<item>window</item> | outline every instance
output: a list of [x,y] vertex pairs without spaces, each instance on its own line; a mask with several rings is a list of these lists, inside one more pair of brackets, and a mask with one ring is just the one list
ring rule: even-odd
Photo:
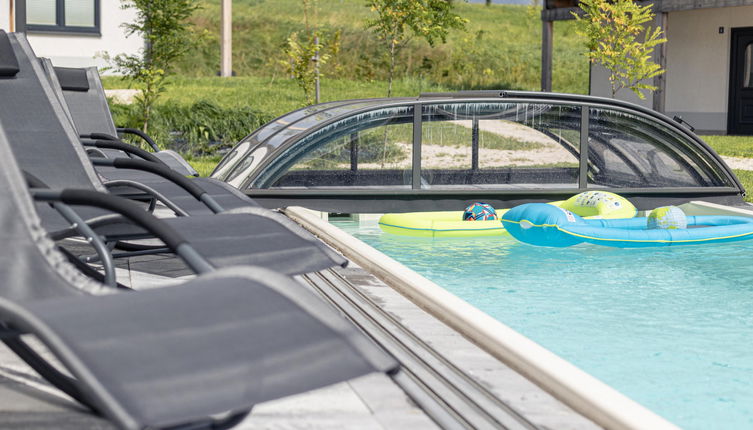
[[290,188],[387,187],[407,188],[411,185],[413,118],[413,106],[380,109],[352,116],[329,125],[302,139],[275,160],[251,186],[279,188]]
[[99,15],[100,0],[26,0],[26,30],[33,32],[66,32],[99,34],[100,30]]
[[744,68],[744,87],[749,88],[753,87],[753,79],[751,79],[753,76],[753,43],[749,43],[745,49]]
[[470,102],[432,105],[426,106],[423,110],[421,164],[422,188],[466,188],[470,187],[496,189],[531,188],[551,187],[574,188],[578,186],[580,129],[580,107],[576,106],[527,103],[484,103]]
[[697,152],[696,146],[674,131],[660,124],[629,113],[603,108],[591,108],[590,113],[589,131],[588,188],[630,188],[730,186],[708,161],[705,156]]

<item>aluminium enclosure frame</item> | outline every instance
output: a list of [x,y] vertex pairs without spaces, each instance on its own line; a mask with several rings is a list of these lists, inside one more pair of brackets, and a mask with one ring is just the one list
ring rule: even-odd
[[[732,186],[653,188],[616,188],[621,194],[651,203],[658,201],[681,202],[697,199],[730,203],[741,202],[745,192],[739,181],[720,157],[703,141],[680,124],[662,114],[634,104],[612,99],[590,96],[519,91],[473,91],[468,92],[423,94],[417,99],[404,98],[383,99],[383,103],[362,108],[326,120],[309,129],[286,140],[267,155],[267,159],[261,162],[257,171],[271,164],[271,158],[284,152],[301,139],[344,118],[377,109],[402,106],[413,107],[413,129],[411,182],[410,189],[364,189],[355,187],[338,189],[316,190],[295,190],[248,188],[253,177],[244,179],[240,187],[243,192],[266,206],[275,207],[299,204],[334,212],[374,212],[383,205],[378,202],[393,202],[388,204],[389,210],[417,210],[421,208],[421,201],[442,202],[448,209],[450,201],[467,201],[474,198],[483,198],[490,201],[505,202],[547,201],[589,190],[587,182],[588,136],[591,108],[604,108],[627,112],[645,119],[663,124],[695,144],[697,151],[710,162],[713,169]],[[499,189],[471,190],[431,189],[421,188],[421,134],[423,106],[439,103],[468,102],[482,102],[567,104],[581,107],[578,188],[544,189]],[[280,128],[264,140],[270,139],[285,128]],[[239,159],[250,153],[254,148],[249,148]],[[349,103],[363,102],[369,99],[359,99]],[[305,116],[290,124],[304,120]],[[343,107],[347,103],[334,106]]]

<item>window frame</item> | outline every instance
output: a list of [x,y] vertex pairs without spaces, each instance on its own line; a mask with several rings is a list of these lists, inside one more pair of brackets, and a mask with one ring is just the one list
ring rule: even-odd
[[61,34],[75,34],[97,36],[101,36],[101,22],[100,20],[101,10],[100,6],[101,0],[90,0],[94,2],[94,26],[90,27],[76,26],[71,26],[65,25],[65,4],[66,0],[55,0],[56,10],[56,25],[50,25],[32,24],[28,23],[28,15],[26,12],[26,1],[23,0],[24,12],[24,23],[25,31],[30,33]]

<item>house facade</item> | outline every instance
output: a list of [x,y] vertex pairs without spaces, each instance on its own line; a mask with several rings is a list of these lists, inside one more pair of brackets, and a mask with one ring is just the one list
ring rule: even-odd
[[122,24],[132,21],[136,15],[132,9],[122,10],[120,0],[0,0],[0,30],[26,32],[30,43],[38,56],[50,58],[55,65],[73,67],[96,66],[102,67],[108,64],[102,56],[106,52],[112,56],[123,53],[135,55],[143,45],[143,40],[137,36],[126,37]]
[[[642,101],[629,90],[618,92],[618,98],[640,104],[672,116],[679,116],[701,133],[753,135],[753,0],[656,0],[648,3],[652,4],[656,15],[653,25],[662,27],[665,31],[668,42],[656,50],[654,60],[665,68],[666,73],[650,82],[659,89]],[[551,89],[551,54],[553,25],[556,21],[573,18],[571,12],[578,13],[577,0],[546,0],[542,14],[544,33],[542,48],[542,89]],[[590,72],[590,94],[599,96],[612,97],[607,70],[592,64]]]

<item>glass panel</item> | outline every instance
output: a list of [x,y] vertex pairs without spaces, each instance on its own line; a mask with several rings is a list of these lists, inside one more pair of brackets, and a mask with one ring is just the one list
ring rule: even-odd
[[709,160],[698,150],[697,145],[670,128],[659,123],[639,116],[619,111],[597,108],[592,108],[590,116],[589,129],[588,188],[694,187],[717,186],[728,186],[719,167],[713,160]]
[[[373,105],[373,102],[357,103],[349,104],[322,111],[319,111],[314,114],[305,117],[296,122],[287,122],[288,118],[283,119],[286,127],[266,140],[265,144],[275,147],[278,147],[284,144],[290,139],[311,129],[323,122],[343,115],[356,110]],[[265,136],[259,136],[260,140],[265,138]]]
[[244,140],[237,144],[230,152],[226,154],[218,164],[211,175],[211,177],[218,180],[225,181],[242,156],[249,150],[252,144],[249,142]]
[[255,133],[257,140],[261,142],[266,139],[274,133],[285,127],[286,127],[302,118],[322,111],[338,105],[339,104],[344,104],[344,102],[329,102],[303,108],[285,115],[263,126]]
[[94,0],[65,0],[65,26],[94,27],[95,25],[95,15]]
[[288,149],[260,174],[251,186],[283,188],[393,187],[398,186],[410,187],[411,181],[413,107],[395,107],[372,111],[349,117],[325,127],[300,140]]
[[751,74],[753,74],[753,43],[749,43],[745,49],[744,68],[744,88],[751,88],[753,81]]
[[56,25],[56,15],[57,11],[56,4],[56,0],[27,0],[26,6],[27,20],[26,18],[27,24],[36,25]]
[[578,186],[580,127],[580,107],[574,106],[525,103],[489,103],[474,102],[433,105],[424,107],[422,130],[422,187],[445,188],[475,186],[479,188],[544,188],[561,187],[572,188]]
[[268,147],[262,146],[263,147],[258,147],[238,162],[227,177],[226,181],[231,185],[239,189],[248,176],[257,168],[269,151]]

